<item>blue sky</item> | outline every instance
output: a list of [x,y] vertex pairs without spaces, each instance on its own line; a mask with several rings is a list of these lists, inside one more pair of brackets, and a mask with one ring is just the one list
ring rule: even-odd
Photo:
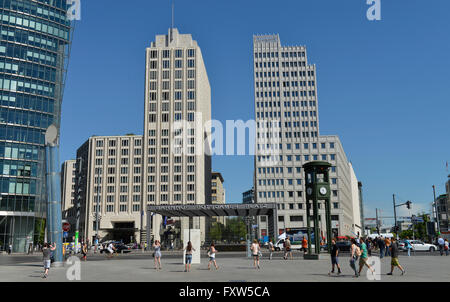
[[[450,114],[450,17],[450,3],[446,0],[381,0],[381,21],[368,21],[366,17],[368,6],[365,0],[288,0],[280,1],[258,0],[194,0],[176,0],[175,25],[181,33],[191,33],[202,49],[212,91],[212,117],[225,123],[227,119],[254,119],[252,48],[252,34],[278,33],[283,45],[307,45],[309,62],[317,65],[320,130],[322,135],[334,134],[339,136],[349,159],[353,164],[358,179],[363,182],[366,217],[374,217],[374,208],[381,208],[384,216],[392,216],[392,194],[397,194],[399,202],[412,201],[414,211],[424,209],[428,211],[433,197],[432,184],[436,185],[438,194],[445,192],[446,171],[445,163],[450,160],[449,118]],[[62,111],[61,142],[61,161],[73,158],[78,147],[92,135],[122,135],[128,133],[143,134],[145,50],[157,34],[166,34],[171,23],[171,5],[169,0],[135,0],[128,2],[113,0],[82,0],[81,21],[77,20]],[[228,202],[241,202],[242,192],[252,187],[253,158],[248,156],[214,156],[213,168],[224,175]]]

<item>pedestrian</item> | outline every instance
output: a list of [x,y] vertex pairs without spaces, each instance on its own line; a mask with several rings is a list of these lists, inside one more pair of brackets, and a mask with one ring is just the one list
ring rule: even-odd
[[114,253],[116,249],[112,243],[113,242],[110,242],[107,247],[108,258],[110,259],[111,258],[114,256]]
[[291,245],[291,243],[288,237],[287,237],[285,241],[285,252],[284,259],[287,260],[288,258],[289,253],[290,255],[291,260],[293,259]]
[[385,242],[385,256],[391,256],[390,253],[390,249],[391,241],[390,239],[386,237]]
[[[162,269],[161,264],[161,245],[159,240],[156,240],[153,245],[154,251],[153,256],[155,265],[155,269],[158,270],[158,269],[160,270]],[[159,269],[158,267],[159,265]]]
[[270,239],[268,244],[269,254],[269,260],[272,260],[272,257],[274,249],[274,245],[271,239]]
[[409,237],[406,237],[405,242],[404,240],[405,247],[407,250],[408,256],[412,255],[411,254],[412,245],[411,244],[409,240]]
[[450,255],[449,254],[449,244],[448,239],[445,239],[444,246],[444,248],[446,256]]
[[443,236],[439,236],[438,242],[440,254],[442,256],[444,252],[445,244],[445,242],[443,238],[441,237]]
[[307,254],[308,242],[305,236],[303,236],[302,243],[302,249],[304,253],[304,255]]
[[359,270],[358,275],[360,275],[363,267],[366,266],[367,266],[370,271],[374,274],[374,270],[367,261],[368,260],[368,256],[367,247],[363,238],[360,238],[360,245],[361,255],[359,261]]
[[216,252],[218,252],[215,248],[215,246],[213,242],[212,242],[208,251],[209,261],[208,266],[208,270],[210,270],[210,266],[213,262],[216,269],[217,271],[219,268],[216,262],[215,257]]
[[254,266],[256,269],[260,269],[259,254],[260,256],[260,247],[257,239],[254,239],[254,240],[251,246],[251,249],[254,262]]
[[170,246],[170,250],[173,251],[174,245],[173,241],[171,241]]
[[190,240],[184,250],[186,251],[185,260],[185,272],[189,272],[191,268],[192,258],[192,254],[195,250],[192,245],[191,241]]
[[84,243],[82,245],[81,251],[82,255],[82,259],[85,261],[86,261],[87,253],[87,245],[88,244]]
[[378,240],[378,245],[380,252],[380,258],[381,260],[384,256],[385,252],[385,241],[382,236]]
[[359,277],[358,270],[357,272],[356,266],[356,262],[361,253],[360,250],[360,249],[357,245],[356,239],[352,238],[351,241],[352,242],[350,250],[351,251],[350,264],[350,265],[354,272],[354,277]]
[[47,278],[50,267],[51,261],[51,251],[55,250],[56,248],[56,244],[52,245],[54,246],[47,244],[49,243],[44,243],[44,246],[42,250],[43,256],[44,272],[44,276],[43,274],[42,278]]
[[12,251],[12,246],[13,245],[9,244],[8,249],[8,254],[10,255]]
[[367,238],[366,240],[366,244],[368,252],[369,258],[371,255],[372,244],[370,238]]
[[332,269],[329,275],[333,274],[335,269],[335,266],[337,266],[338,270],[338,275],[341,274],[341,268],[339,264],[339,260],[338,257],[339,253],[339,249],[337,245],[336,246],[336,241],[337,240],[333,239],[331,241],[331,257]]
[[398,257],[399,256],[399,252],[398,245],[395,238],[393,236],[390,246],[391,252],[390,250],[391,260],[391,272],[386,275],[393,275],[394,268],[397,267],[402,271],[402,275],[404,275],[406,273],[402,266],[400,265]]

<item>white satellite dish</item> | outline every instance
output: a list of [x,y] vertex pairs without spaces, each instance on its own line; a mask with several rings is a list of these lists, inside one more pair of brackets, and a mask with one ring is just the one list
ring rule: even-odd
[[45,142],[46,146],[48,144],[53,145],[51,146],[57,145],[58,141],[58,130],[54,124],[51,124],[47,129],[45,135]]

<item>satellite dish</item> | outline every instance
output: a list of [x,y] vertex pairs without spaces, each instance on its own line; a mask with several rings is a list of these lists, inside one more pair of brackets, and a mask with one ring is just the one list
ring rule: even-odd
[[48,144],[53,146],[58,144],[58,130],[54,124],[51,124],[47,129],[45,135],[45,143],[46,145]]

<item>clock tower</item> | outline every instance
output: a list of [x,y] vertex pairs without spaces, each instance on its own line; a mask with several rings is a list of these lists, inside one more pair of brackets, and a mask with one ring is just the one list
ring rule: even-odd
[[[306,258],[313,259],[317,259],[320,252],[320,241],[319,214],[319,201],[324,201],[326,214],[326,230],[328,251],[331,252],[331,214],[330,195],[329,172],[331,165],[330,163],[321,161],[316,161],[310,162],[302,166],[305,173],[306,189],[306,201],[307,213],[306,213],[308,233],[308,253]],[[311,254],[311,219],[313,222],[313,226],[315,253]],[[313,210],[313,214],[311,216],[311,206]]]

